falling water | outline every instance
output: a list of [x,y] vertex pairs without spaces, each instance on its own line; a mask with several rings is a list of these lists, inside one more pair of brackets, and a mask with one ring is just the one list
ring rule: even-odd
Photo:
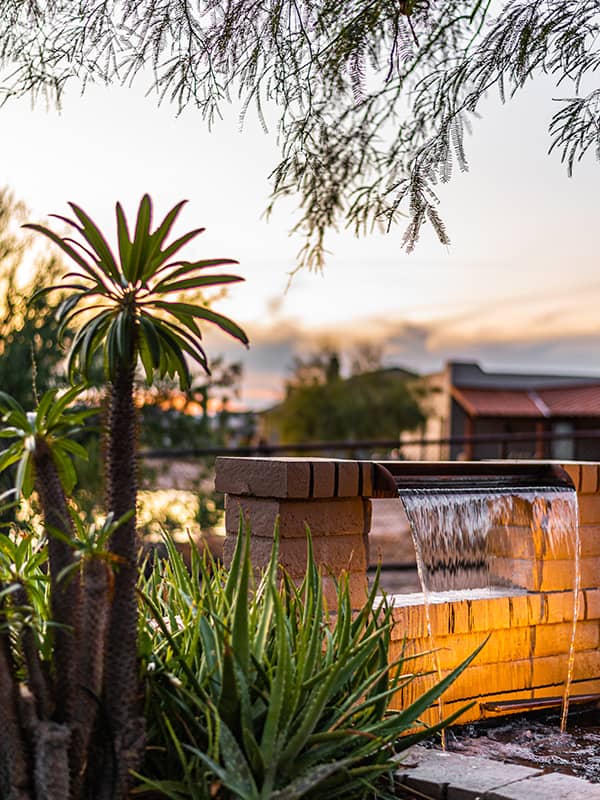
[[[573,674],[580,577],[580,547],[576,491],[559,488],[529,490],[515,489],[457,489],[445,488],[398,490],[409,520],[417,559],[417,566],[424,596],[427,626],[432,648],[436,653],[435,636],[431,623],[430,604],[434,592],[450,592],[455,595],[469,589],[493,590],[497,587],[534,590],[542,589],[544,558],[556,558],[559,552],[572,558],[574,566],[573,589],[574,604],[572,629],[563,696],[561,731],[565,729],[568,711],[569,695]],[[514,575],[511,571],[515,559],[523,559],[522,563],[531,564],[533,575]],[[435,656],[437,673],[442,677],[439,659]],[[443,718],[443,704],[439,700],[440,719]],[[521,549],[518,554],[512,550],[515,546]],[[529,535],[530,541],[522,541]]]

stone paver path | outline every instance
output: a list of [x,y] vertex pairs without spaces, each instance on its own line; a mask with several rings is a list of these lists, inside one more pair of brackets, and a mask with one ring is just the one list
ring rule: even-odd
[[398,776],[402,785],[433,800],[600,800],[600,784],[594,784],[582,779],[558,773],[545,773],[541,770],[479,757],[474,757],[428,749],[417,745],[403,755],[399,768]]

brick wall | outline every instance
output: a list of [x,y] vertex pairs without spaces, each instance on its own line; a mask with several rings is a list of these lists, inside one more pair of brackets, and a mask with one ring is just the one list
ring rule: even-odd
[[[513,586],[490,596],[433,603],[429,608],[431,629],[437,655],[431,654],[432,640],[428,635],[427,614],[421,595],[395,597],[392,660],[403,654],[417,657],[406,662],[405,671],[432,673],[414,680],[394,699],[391,707],[401,709],[427,689],[441,674],[447,674],[489,636],[489,641],[471,665],[445,694],[442,711],[448,714],[474,699],[475,705],[460,718],[461,722],[485,717],[494,702],[561,696],[566,673],[574,607],[573,544],[563,540],[551,541],[531,528],[524,510],[516,506],[514,516],[491,533],[492,573]],[[251,553],[255,567],[266,565],[271,551],[275,519],[280,519],[280,561],[295,579],[303,577],[306,554],[305,525],[311,528],[315,555],[325,577],[325,590],[331,601],[335,593],[329,576],[348,572],[353,600],[358,607],[366,598],[370,499],[378,482],[378,467],[370,462],[319,459],[217,459],[216,489],[227,493],[225,557],[231,554],[236,542],[240,513],[252,527]],[[579,694],[600,693],[600,477],[599,464],[562,464],[578,494],[581,544],[581,577],[572,693]],[[424,720],[437,722],[439,710],[430,709]]]

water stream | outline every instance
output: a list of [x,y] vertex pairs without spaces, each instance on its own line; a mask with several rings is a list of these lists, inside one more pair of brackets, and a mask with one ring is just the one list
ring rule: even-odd
[[[432,648],[436,653],[436,631],[432,629],[430,607],[433,593],[449,593],[449,600],[457,591],[507,589],[537,591],[545,587],[544,566],[554,560],[570,560],[573,564],[572,590],[574,602],[570,643],[565,661],[565,674],[561,720],[561,731],[565,731],[574,663],[580,580],[580,547],[576,491],[555,487],[535,489],[456,489],[445,487],[428,489],[400,489],[399,493],[408,517],[416,553],[417,566],[423,592],[428,632]],[[529,653],[523,653],[523,658],[534,659],[533,638]],[[437,673],[442,677],[439,659],[435,656]],[[439,702],[439,713],[443,719],[443,701]]]

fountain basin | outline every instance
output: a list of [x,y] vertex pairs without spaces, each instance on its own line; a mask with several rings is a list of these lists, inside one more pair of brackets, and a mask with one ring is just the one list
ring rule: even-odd
[[[275,520],[280,519],[280,561],[293,578],[302,579],[306,554],[305,525],[310,526],[315,554],[325,577],[325,591],[333,598],[335,577],[348,572],[352,599],[359,607],[367,595],[368,538],[372,498],[397,496],[399,490],[423,486],[442,491],[456,486],[485,489],[497,482],[530,492],[550,487],[569,487],[577,492],[581,549],[578,615],[572,683],[572,695],[600,694],[600,473],[598,464],[543,462],[375,462],[301,458],[218,458],[216,469],[216,489],[226,493],[226,536],[224,550],[226,560],[235,546],[240,512],[252,526],[251,555],[256,567],[265,565],[270,554]],[[395,698],[391,707],[402,708],[438,679],[438,668],[444,673],[452,670],[489,635],[489,640],[477,658],[444,695],[444,713],[450,713],[472,700],[476,703],[459,719],[461,723],[512,711],[508,702],[560,699],[565,681],[575,603],[573,549],[568,540],[550,540],[541,533],[534,536],[518,502],[490,537],[490,568],[499,586],[433,594],[429,599],[431,625],[438,656],[424,655],[408,663],[411,669],[431,673],[415,680]],[[424,597],[418,594],[393,596],[395,627],[391,659],[399,657],[402,647],[411,656],[431,649]],[[438,709],[431,709],[423,721],[437,722]]]

